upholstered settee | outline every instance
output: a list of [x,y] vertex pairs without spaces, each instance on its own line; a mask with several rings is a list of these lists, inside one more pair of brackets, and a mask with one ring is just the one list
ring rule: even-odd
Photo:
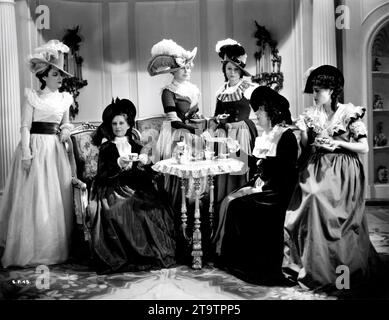
[[[97,124],[83,123],[74,128],[71,133],[71,138],[68,144],[68,150],[73,176],[72,180],[74,209],[75,217],[75,227],[73,239],[74,241],[73,246],[75,254],[78,258],[89,259],[91,240],[91,230],[93,218],[88,216],[89,195],[97,170],[99,148],[92,144],[92,136],[97,127]],[[145,148],[154,141],[156,142],[165,119],[164,115],[137,119],[135,128],[133,130],[133,137],[141,141]],[[199,128],[203,130],[208,127],[209,120],[198,123]],[[257,119],[253,120],[257,125]]]

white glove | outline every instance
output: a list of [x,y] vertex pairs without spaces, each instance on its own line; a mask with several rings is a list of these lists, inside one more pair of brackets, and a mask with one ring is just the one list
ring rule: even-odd
[[227,146],[229,150],[229,152],[234,153],[240,150],[240,145],[238,141],[233,139],[229,137],[228,139],[227,137]]
[[305,121],[304,116],[300,115],[298,120],[296,121],[295,125],[302,131],[307,131],[307,126]]
[[148,155],[146,154],[140,154],[138,160],[139,158],[139,162],[144,165],[147,164],[149,159],[148,160]]
[[123,170],[127,170],[131,168],[132,166],[132,161],[127,157],[119,157],[117,161],[120,168],[125,169]]
[[231,115],[229,114],[220,114],[216,116],[216,121],[219,123],[224,123],[226,122],[228,117]]
[[63,143],[69,140],[70,134],[70,130],[67,128],[63,128],[60,133],[60,141]]

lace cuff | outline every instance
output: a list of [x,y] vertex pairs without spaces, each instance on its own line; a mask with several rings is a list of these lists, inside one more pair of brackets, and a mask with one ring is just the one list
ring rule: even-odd
[[68,129],[68,130],[72,130],[74,127],[74,125],[70,123],[66,122],[68,123],[63,123],[60,127],[61,130]]

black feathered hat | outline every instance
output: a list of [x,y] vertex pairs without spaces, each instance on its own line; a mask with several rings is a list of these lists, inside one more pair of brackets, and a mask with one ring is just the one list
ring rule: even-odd
[[111,125],[111,123],[114,117],[121,114],[126,114],[128,117],[128,121],[131,127],[133,127],[136,115],[136,108],[134,104],[129,100],[128,99],[124,99],[116,98],[117,99],[112,99],[112,102],[105,108],[103,112],[102,117],[103,122],[109,125]]
[[112,98],[111,102],[104,110],[102,116],[103,121],[100,125],[96,130],[94,135],[92,139],[93,144],[98,146],[101,144],[103,137],[109,140],[112,139],[112,121],[115,116],[124,114],[127,115],[127,121],[131,128],[133,128],[135,124],[136,110],[135,106],[130,100],[126,99]]
[[329,65],[323,65],[316,68],[311,68],[306,72],[305,77],[307,77],[306,83],[305,86],[304,93],[307,93],[312,94],[313,92],[313,83],[312,83],[314,79],[321,75],[333,77],[334,81],[334,84],[338,87],[339,87],[343,88],[344,84],[344,78],[342,72],[337,68],[333,66]]
[[245,69],[246,65],[247,55],[243,46],[242,46],[236,41],[232,39],[228,38],[229,39],[222,40],[217,42],[215,49],[219,56],[222,60],[222,63],[226,62],[230,62],[237,66],[242,71],[244,76],[251,76],[251,74]]
[[276,114],[277,122],[279,123],[283,121],[287,124],[291,124],[292,122],[290,110],[290,105],[288,100],[283,96],[274,90],[267,86],[259,86],[252,92],[250,100],[250,104],[254,112],[258,111],[259,107],[262,105],[266,105],[268,109],[270,109],[268,113]]

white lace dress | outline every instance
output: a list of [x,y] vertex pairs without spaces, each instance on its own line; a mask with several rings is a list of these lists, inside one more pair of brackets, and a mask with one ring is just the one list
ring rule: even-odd
[[[29,173],[22,168],[22,143],[20,142],[15,152],[5,186],[0,209],[0,249],[3,253],[1,260],[3,267],[61,263],[67,259],[72,219],[71,168],[64,144],[60,142],[58,134],[36,134],[32,133],[30,137],[29,147],[31,151],[32,163]],[[73,100],[69,93],[51,92],[47,89],[40,91],[25,89],[26,102],[22,110],[22,126],[31,129],[31,122],[50,122],[60,124],[61,129],[71,126],[68,122],[68,110]]]

